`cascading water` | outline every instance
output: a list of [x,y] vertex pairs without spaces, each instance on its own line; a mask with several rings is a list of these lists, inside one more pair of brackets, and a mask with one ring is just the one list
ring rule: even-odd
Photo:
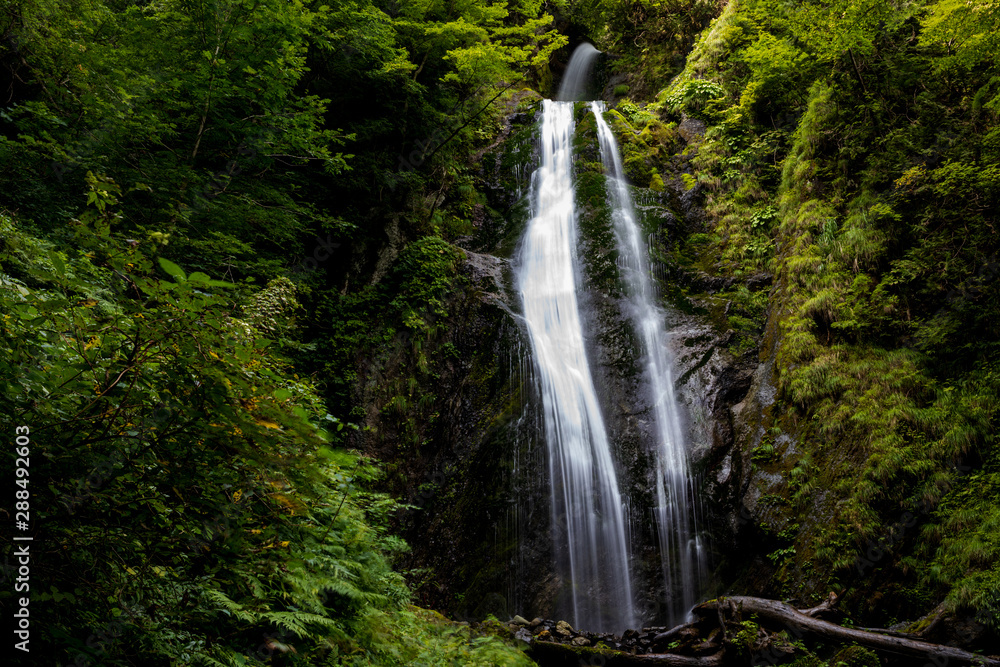
[[666,338],[663,313],[658,308],[633,203],[624,174],[615,137],[603,117],[604,104],[592,101],[591,108],[596,117],[601,155],[607,178],[615,233],[619,254],[618,266],[626,286],[636,331],[642,341],[645,358],[645,371],[653,405],[657,438],[656,501],[655,513],[663,573],[670,601],[668,618],[672,626],[694,605],[703,573],[704,557],[697,533],[697,507],[691,482],[669,362],[664,345]]
[[572,175],[573,103],[544,101],[541,128],[541,164],[532,177],[532,216],[524,236],[517,277],[541,391],[550,473],[556,551],[566,563],[574,626],[596,630],[619,631],[634,625],[635,618],[624,510],[609,442],[587,360],[577,299],[576,215]]
[[585,99],[589,87],[590,75],[594,63],[600,52],[590,44],[584,42],[576,48],[568,64],[556,98],[561,101],[577,101]]

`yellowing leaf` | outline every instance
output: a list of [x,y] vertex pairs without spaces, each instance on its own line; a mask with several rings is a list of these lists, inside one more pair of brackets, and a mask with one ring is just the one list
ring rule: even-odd
[[276,423],[268,420],[262,419],[257,419],[256,422],[260,425],[270,429],[280,429],[281,427]]
[[282,494],[276,493],[271,495],[283,506],[289,510],[293,515],[296,511],[296,506],[294,502],[286,496]]

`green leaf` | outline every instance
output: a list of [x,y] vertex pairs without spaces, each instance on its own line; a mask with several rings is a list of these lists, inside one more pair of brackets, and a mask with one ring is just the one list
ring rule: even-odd
[[49,250],[49,257],[57,273],[60,277],[64,277],[66,273],[66,265],[59,253],[53,250]]
[[162,269],[168,274],[173,277],[179,282],[186,280],[186,274],[178,265],[167,259],[160,257],[158,261]]

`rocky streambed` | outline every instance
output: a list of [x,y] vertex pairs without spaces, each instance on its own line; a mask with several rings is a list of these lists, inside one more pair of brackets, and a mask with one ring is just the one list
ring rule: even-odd
[[655,664],[665,659],[667,665],[690,656],[696,665],[701,655],[710,663],[720,648],[717,640],[720,633],[720,628],[701,628],[696,625],[683,625],[672,629],[665,626],[645,627],[640,630],[630,629],[620,634],[576,630],[567,621],[536,618],[530,621],[520,616],[516,616],[507,623],[496,623],[494,630],[528,644],[528,652],[535,661],[544,666],[630,664],[637,662]]
[[592,647],[635,654],[654,653],[664,651],[672,644],[674,648],[679,645],[678,639],[688,639],[697,634],[694,630],[687,631],[683,637],[674,636],[667,627],[649,627],[638,630],[630,629],[619,635],[611,633],[590,632],[574,629],[567,621],[536,618],[529,621],[520,616],[516,616],[505,625],[514,637],[528,643],[539,642],[546,642],[576,647]]

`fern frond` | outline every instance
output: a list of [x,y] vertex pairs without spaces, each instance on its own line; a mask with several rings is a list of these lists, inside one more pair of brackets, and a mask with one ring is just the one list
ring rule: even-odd
[[251,623],[257,621],[257,615],[252,612],[246,611],[244,607],[238,603],[234,601],[221,591],[214,589],[205,589],[202,593],[206,599],[239,620]]
[[337,625],[334,620],[324,616],[304,612],[292,611],[290,612],[267,612],[261,615],[262,619],[296,635],[303,638],[316,639],[317,635],[310,630],[308,626],[320,627],[333,630],[337,629]]

